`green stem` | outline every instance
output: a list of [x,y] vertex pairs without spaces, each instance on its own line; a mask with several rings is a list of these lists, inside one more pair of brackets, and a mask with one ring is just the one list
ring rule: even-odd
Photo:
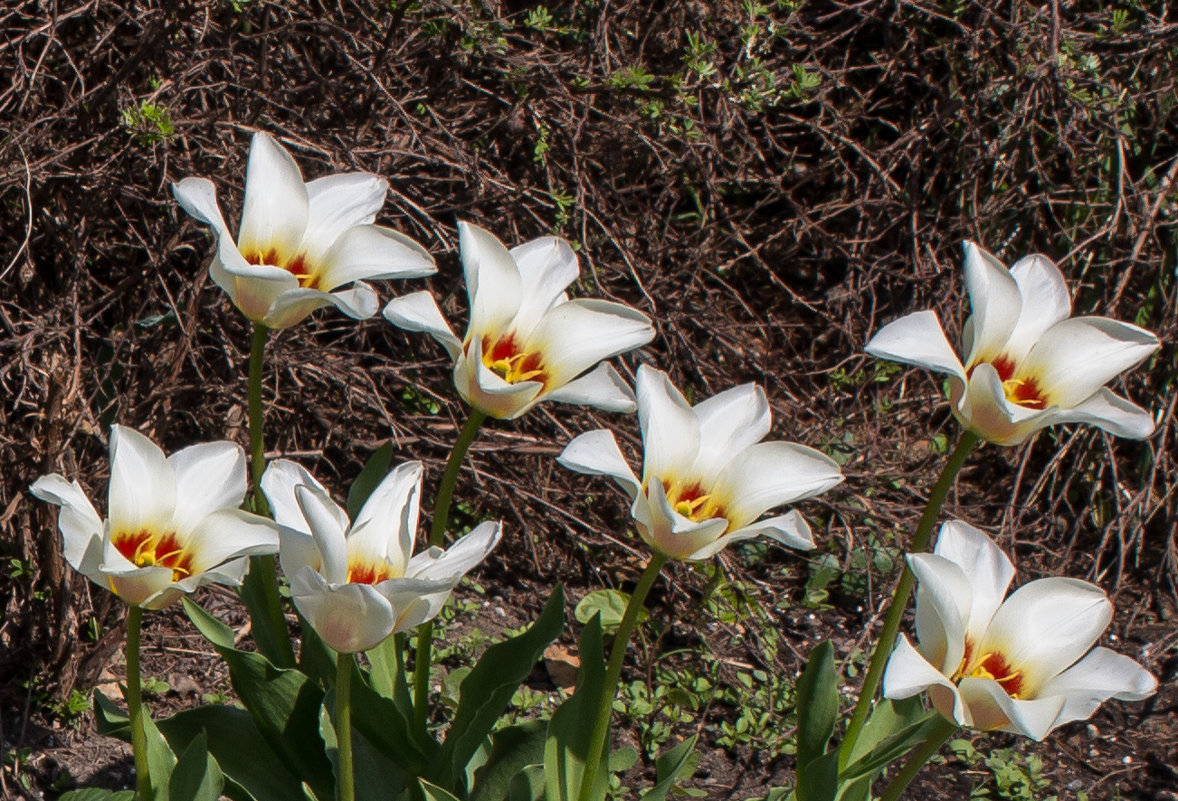
[[[870,711],[887,662],[892,652],[899,627],[915,582],[915,576],[906,564],[895,590],[870,662],[858,700],[840,748],[840,769],[846,766],[858,737]],[[979,441],[979,437],[967,429],[961,435],[931,492],[907,553],[919,553],[927,550],[932,536],[934,526],[947,495],[968,455]]]
[[265,516],[269,514],[268,504],[259,484],[265,469],[261,384],[264,350],[269,328],[259,323],[255,323],[253,331],[248,377],[248,413],[250,440],[251,472],[255,513]]
[[141,688],[140,663],[140,649],[142,614],[142,608],[130,605],[127,620],[126,649],[126,700],[128,705],[132,744],[136,775],[137,792],[136,801],[152,801],[153,794],[148,765]]
[[958,729],[957,723],[941,717],[939,725],[933,730],[925,741],[914,750],[909,760],[887,787],[881,797],[879,801],[896,801],[926,763]]
[[340,652],[337,658],[337,675],[335,689],[337,750],[338,758],[337,801],[354,801],[354,770],[352,746],[350,691],[354,659],[353,654]]
[[[462,463],[468,450],[487,415],[474,408],[460,432],[452,449],[436,495],[428,544],[432,547],[440,547],[443,543],[455,487]],[[420,735],[426,736],[430,676],[432,664],[432,639],[434,624],[430,619],[418,627],[414,674],[414,726]]]
[[623,617],[612,643],[603,686],[603,696],[592,731],[585,768],[582,775],[578,801],[592,801],[594,781],[602,760],[607,757],[609,726],[612,715],[612,705],[616,692],[627,644],[645,599],[668,557],[656,551],[652,556],[627,604]]

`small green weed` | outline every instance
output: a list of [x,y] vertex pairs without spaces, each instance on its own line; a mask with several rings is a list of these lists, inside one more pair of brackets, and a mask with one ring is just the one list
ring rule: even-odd
[[147,101],[143,101],[136,105],[121,108],[122,126],[140,146],[146,147],[167,141],[174,135],[175,129],[171,119],[171,113],[167,106]]
[[1005,801],[1057,801],[1057,795],[1044,796],[1050,787],[1050,782],[1042,776],[1043,763],[1041,758],[1035,755],[1025,755],[1012,748],[994,749],[988,757],[979,752],[970,741],[965,739],[955,739],[949,743],[949,748],[957,758],[969,766],[974,768],[983,766],[989,770],[990,778],[971,789],[970,799],[1001,799]]

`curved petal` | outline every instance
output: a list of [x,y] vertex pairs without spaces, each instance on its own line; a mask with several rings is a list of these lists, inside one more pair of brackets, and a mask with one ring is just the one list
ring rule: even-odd
[[970,328],[968,336],[971,347],[964,364],[971,366],[980,361],[990,362],[1001,356],[1021,314],[1022,300],[1018,285],[1008,269],[988,252],[971,242],[965,242],[965,280],[971,303],[971,316],[967,323]]
[[641,484],[625,459],[621,452],[614,435],[611,431],[600,429],[582,434],[571,441],[557,458],[558,462],[565,467],[578,472],[590,475],[602,475],[611,477],[623,488],[632,501],[641,491]]
[[1051,423],[1082,423],[1094,425],[1116,436],[1131,439],[1143,439],[1149,437],[1155,429],[1154,419],[1148,411],[1102,387],[1093,395],[1073,408],[1057,410],[1052,416]]
[[217,200],[215,185],[207,178],[190,177],[172,185],[173,196],[182,208],[192,217],[213,227],[218,239],[227,238],[232,244],[232,237],[228,230]]
[[384,203],[388,188],[387,181],[373,174],[356,172],[330,175],[311,181],[305,185],[308,203],[307,222],[299,250],[311,264],[318,264],[340,236],[354,226],[371,224]]
[[357,515],[348,536],[348,557],[350,562],[358,558],[365,561],[392,562],[402,575],[412,554],[419,510],[419,499],[423,469],[422,463],[414,461],[399,465],[388,474],[373,491]]
[[446,350],[452,359],[457,357],[461,351],[461,342],[454,333],[442,314],[432,294],[424,290],[393,299],[385,306],[383,314],[390,323],[404,330],[427,333],[440,343]]
[[1017,372],[1017,377],[1034,377],[1051,404],[1066,408],[1074,406],[1089,398],[1111,379],[1142,362],[1159,347],[1159,342],[1152,333],[1132,325],[1105,318],[1084,317],[1062,321],[1048,330],[1031,350]]
[[[273,298],[261,321],[266,327],[273,329],[284,329],[299,323],[315,310],[334,304],[346,313],[350,311],[347,304],[342,304],[335,295],[315,289],[295,287],[285,290]],[[361,318],[375,314],[377,303],[375,295],[371,296],[366,315],[361,311],[355,315],[348,315]]]
[[484,334],[506,333],[522,302],[522,281],[517,264],[500,241],[486,230],[461,221],[458,226],[460,253],[464,268],[470,307],[470,325],[468,330],[478,337]]
[[945,523],[940,531],[934,553],[959,566],[968,576],[972,597],[966,618],[965,632],[977,642],[1003,601],[1015,573],[1015,568],[1004,552],[983,532],[961,521],[952,520]]
[[464,399],[474,407],[496,419],[513,419],[523,414],[533,406],[544,387],[540,382],[526,381],[513,384],[507,382],[500,376],[486,367],[482,361],[481,341],[476,338],[471,343],[468,354],[460,355],[455,365],[454,376],[457,389]]
[[321,572],[323,563],[321,555],[313,537],[308,533],[285,526],[279,524],[278,528],[279,544],[279,557],[283,572],[287,577],[292,576],[304,567],[308,567],[317,572]]
[[278,526],[269,519],[237,509],[220,509],[204,517],[191,532],[186,546],[193,556],[192,571],[194,575],[209,571],[231,560],[242,557],[277,553],[279,546]]
[[105,564],[99,568],[110,590],[128,604],[148,609],[160,609],[179,599],[180,591],[173,591],[172,569],[157,566],[145,567],[128,566],[111,567]]
[[1042,685],[1075,662],[1092,647],[1112,619],[1112,605],[1103,591],[1095,585],[1075,579],[1052,577],[1030,582],[1014,592],[995,614],[979,647],[979,653],[1000,652],[1009,665],[1022,673],[1022,696],[1034,697]]
[[521,297],[516,322],[521,336],[526,336],[538,320],[553,306],[566,300],[564,291],[579,275],[577,256],[567,241],[558,237],[548,236],[538,238],[514,247],[509,252],[517,267],[521,280]]
[[291,596],[298,610],[329,647],[341,653],[353,653],[374,648],[392,633],[396,620],[393,608],[387,598],[370,585],[349,583],[334,585],[329,583],[318,573],[305,567],[291,578]]
[[679,560],[694,559],[693,555],[720,538],[728,526],[728,520],[722,517],[696,522],[680,515],[669,505],[661,481],[651,480],[648,495],[651,524],[648,540],[653,547],[670,558]]
[[908,555],[908,562],[918,582],[915,619],[919,648],[922,655],[947,675],[955,673],[966,653],[967,626],[973,603],[973,588],[964,568],[937,554],[918,553]]
[[110,437],[110,453],[111,471],[109,489],[108,510],[110,534],[143,532],[164,532],[171,529],[176,502],[176,483],[172,467],[159,447],[146,437],[131,429],[114,425]]
[[646,315],[621,304],[595,300],[575,300],[557,306],[544,315],[527,338],[524,350],[543,353],[545,368],[554,384],[564,384],[583,373],[599,362],[650,343],[654,336],[654,330]]
[[1114,697],[1120,700],[1139,701],[1151,696],[1157,691],[1158,683],[1156,678],[1131,658],[1098,646],[1073,666],[1045,683],[1039,690],[1039,697],[1064,696],[1063,709],[1055,722],[1056,726],[1090,717],[1102,702]]
[[885,325],[867,344],[865,352],[875,357],[917,366],[937,372],[950,374],[966,381],[965,369],[947,339],[936,313],[932,311],[922,311],[904,317]]
[[355,281],[364,280],[424,277],[436,273],[436,265],[432,256],[421,246],[410,238],[390,229],[374,225],[354,226],[342,234],[324,254],[318,274],[320,287],[327,291]]
[[762,535],[766,536],[787,547],[799,550],[811,550],[814,544],[810,528],[802,516],[795,511],[791,511],[787,514],[766,519],[740,529],[730,531],[708,545],[686,557],[690,560],[701,560],[709,557],[732,544]]
[[770,432],[771,414],[765,392],[757,384],[749,383],[722,392],[695,405],[693,410],[699,422],[700,446],[693,472],[704,484],[709,483],[734,454],[740,453],[761,440]]
[[1065,280],[1056,265],[1044,256],[1036,254],[1022,258],[1009,269],[1022,297],[1022,307],[1018,321],[1008,340],[1006,354],[1016,363],[1022,360],[1047,329],[1071,315],[1071,300]]
[[[302,485],[311,486],[327,496],[327,490],[310,472],[295,462],[285,459],[278,459],[270,462],[259,483],[268,501],[275,520],[278,524],[310,535],[310,528],[295,495],[295,486]],[[342,531],[348,530],[349,521],[344,510],[333,504],[336,518],[335,527]]]
[[539,400],[588,406],[610,412],[633,413],[637,407],[633,391],[617,371],[610,364],[602,363],[588,373],[543,395]]
[[318,488],[299,484],[295,489],[295,497],[309,527],[322,560],[320,572],[327,581],[334,584],[342,584],[347,581],[348,567],[346,532],[339,525],[341,510],[325,492]]
[[460,577],[454,579],[426,580],[410,578],[399,578],[391,579],[376,585],[377,591],[382,593],[392,607],[395,619],[393,633],[405,631],[437,616],[450,596]]
[[245,455],[243,449],[234,443],[222,441],[195,445],[182,449],[167,458],[174,471],[176,486],[176,500],[173,521],[177,535],[183,540],[212,512],[223,509],[233,509],[241,505],[247,488]]
[[488,521],[481,524],[451,545],[450,549],[431,548],[413,557],[408,566],[406,577],[424,581],[448,581],[455,584],[469,571],[482,562],[497,545],[501,537],[501,523]]
[[964,426],[988,441],[1002,445],[1015,445],[1021,443],[1034,432],[1052,423],[1057,408],[1053,407],[1042,410],[1030,409],[1007,402],[1002,381],[994,367],[989,363],[983,361],[974,368],[964,393],[954,396],[954,414]]
[[971,719],[955,685],[913,647],[905,636],[901,635],[885,669],[883,680],[883,696],[889,699],[899,700],[915,696],[927,690],[937,709],[943,716],[961,725],[970,725]]
[[58,527],[63,537],[63,554],[70,565],[80,573],[99,583],[104,583],[99,575],[98,568],[102,560],[103,523],[77,481],[67,482],[64,477],[54,474],[39,478],[29,489],[37,499],[59,506]]
[[639,420],[644,447],[643,480],[648,481],[655,476],[665,480],[680,477],[694,464],[700,445],[699,421],[691,407],[666,374],[642,364],[638,370],[636,384]]
[[972,717],[971,727],[983,730],[1002,730],[1031,737],[1037,741],[1042,740],[1055,726],[1063,705],[1063,698],[1059,696],[1049,698],[1015,699],[1010,697],[995,680],[987,678],[964,678],[957,689]]
[[297,255],[307,224],[309,209],[307,193],[300,170],[289,153],[267,134],[260,132],[253,135],[248,161],[242,219],[238,237],[238,248],[244,254],[254,253],[266,264],[284,264]]
[[717,476],[712,491],[718,498],[726,499],[725,508],[733,527],[740,528],[755,520],[769,509],[816,495],[844,481],[839,466],[835,461],[818,451],[798,444],[783,442],[761,442],[735,454]]

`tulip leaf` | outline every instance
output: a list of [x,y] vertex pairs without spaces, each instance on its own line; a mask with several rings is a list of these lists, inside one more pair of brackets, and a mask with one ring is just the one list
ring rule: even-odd
[[130,790],[115,791],[98,788],[84,788],[68,791],[60,796],[58,801],[134,801],[134,791]]
[[371,667],[370,678],[373,689],[384,697],[392,700],[405,719],[411,719],[413,710],[403,658],[404,650],[404,634],[398,633],[385,639],[381,644],[365,653]]
[[232,647],[233,631],[189,599],[184,598],[185,612],[196,627],[212,644],[228,665],[232,687],[250,715],[258,731],[289,771],[308,783],[317,796],[327,798],[332,796],[332,771],[319,733],[319,711],[324,692],[308,677],[297,670],[278,668],[260,654],[240,651]]
[[520,635],[490,646],[462,682],[458,706],[442,747],[433,759],[430,770],[426,775],[440,785],[456,789],[467,765],[493,729],[519,687],[531,672],[547,646],[560,635],[564,624],[564,600],[563,587],[557,584],[539,618]]
[[531,764],[523,767],[511,780],[509,794],[506,801],[543,801],[545,790],[544,765],[540,764]]
[[533,720],[519,724],[505,727],[491,734],[491,751],[485,763],[476,770],[469,801],[506,801],[510,798],[513,779],[526,767],[539,762],[543,759],[547,725],[547,721]]
[[433,784],[423,779],[419,779],[419,786],[426,801],[461,801],[457,797],[444,789]]
[[[591,743],[593,725],[598,709],[611,700],[603,698],[605,673],[600,615],[595,615],[583,629],[579,641],[581,665],[574,694],[556,709],[550,720],[545,748],[545,801],[576,801],[583,779],[584,767]],[[590,798],[604,798],[608,785],[608,769],[605,760],[600,760],[597,775],[590,778],[593,790]],[[605,748],[609,748],[607,736]]]
[[796,685],[798,716],[797,755],[797,798],[801,801],[817,801],[821,799],[833,799],[837,788],[837,751],[827,754],[826,748],[833,734],[838,712],[837,674],[833,663],[833,646],[827,639],[813,649],[806,666]]
[[397,777],[390,780],[395,783],[407,785],[412,776],[423,775],[429,757],[438,749],[437,743],[430,738],[423,744],[421,740],[415,739],[409,721],[396,706],[392,700],[382,696],[370,687],[363,672],[354,666],[354,675],[351,685],[352,722],[355,733],[354,740],[361,738],[382,761],[387,760],[395,766],[390,776]]
[[180,756],[173,770],[168,785],[169,798],[187,801],[219,801],[225,780],[215,758],[208,751],[206,733],[202,730],[190,743]]
[[700,760],[700,754],[694,749],[699,735],[695,735],[663,752],[656,760],[656,784],[640,796],[643,801],[664,801],[670,793],[681,794],[676,791],[681,782],[691,778]]
[[[352,737],[354,793],[356,801],[383,801],[400,797],[416,778],[405,770],[405,766],[398,764],[372,746],[370,742],[353,727]],[[328,756],[336,773],[336,780],[338,784],[338,737],[333,714],[328,710],[333,710],[335,705],[334,692],[329,692],[320,713],[320,735],[325,743]],[[353,713],[358,709],[353,695]]]
[[355,520],[370,495],[388,474],[393,452],[393,442],[389,440],[379,447],[370,457],[362,470],[353,483],[349,491],[346,505],[349,519]]
[[[574,614],[579,623],[585,624],[596,614],[601,614],[601,624],[604,630],[609,631],[615,630],[620,624],[629,601],[630,596],[626,593],[615,589],[601,589],[589,593],[582,598],[575,607]],[[638,622],[645,621],[650,615],[643,607],[639,612]]]

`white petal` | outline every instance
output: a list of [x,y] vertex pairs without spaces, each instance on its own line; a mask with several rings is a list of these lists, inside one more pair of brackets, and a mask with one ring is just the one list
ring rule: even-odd
[[954,386],[951,401],[954,405],[954,413],[964,426],[988,441],[1003,445],[1014,445],[1020,443],[1037,430],[1051,424],[1057,411],[1054,406],[1039,411],[1007,402],[1003,384],[995,369],[990,363],[982,362],[974,368],[965,392],[959,395],[960,386]]
[[918,553],[908,555],[908,562],[918,582],[915,619],[920,653],[945,674],[954,674],[965,654],[965,641],[970,613],[973,603],[971,583],[964,568],[937,554]]
[[716,472],[728,462],[733,454],[742,452],[765,437],[771,428],[771,414],[765,393],[758,385],[749,383],[724,391],[695,405],[693,410],[699,422],[700,447],[693,473],[706,484],[714,477]]
[[1116,436],[1132,439],[1143,439],[1150,436],[1155,428],[1154,419],[1148,411],[1102,387],[1092,396],[1075,407],[1056,411],[1052,417],[1052,423],[1082,423],[1094,425]]
[[388,321],[404,330],[427,333],[444,346],[451,358],[456,358],[461,351],[461,342],[455,335],[439,309],[435,300],[431,293],[423,291],[392,299],[384,308],[384,316]]
[[405,577],[428,581],[449,581],[453,586],[470,570],[482,562],[497,545],[501,537],[501,523],[489,521],[481,524],[464,536],[458,539],[449,549],[431,548],[413,557]]
[[460,577],[454,579],[426,580],[407,578],[395,578],[379,583],[376,588],[392,606],[395,618],[393,633],[409,630],[434,617],[440,612]]
[[144,530],[160,533],[167,532],[171,527],[176,501],[176,483],[172,468],[160,448],[143,435],[130,429],[117,425],[112,427],[110,442],[111,473],[109,487],[108,513],[111,534],[136,533]]
[[195,445],[182,449],[169,457],[168,461],[175,473],[176,501],[173,523],[178,536],[183,539],[211,513],[221,509],[233,509],[241,505],[247,488],[245,455],[243,449],[234,443],[222,441]]
[[638,368],[636,385],[639,419],[644,446],[644,460],[643,479],[648,480],[655,476],[668,479],[678,478],[694,464],[700,447],[699,421],[689,404],[665,373],[643,365]]
[[1154,334],[1135,326],[1105,318],[1085,317],[1066,320],[1055,325],[1042,336],[1019,367],[1016,377],[1030,376],[1036,378],[1049,403],[1065,408],[1074,406],[1089,398],[1111,379],[1143,361],[1160,346]]
[[[286,292],[298,291],[298,280],[294,275],[282,268],[263,265],[249,265],[242,261],[236,265],[218,257],[210,266],[210,273],[219,285],[226,289],[237,308],[251,321],[264,324],[275,300]],[[223,257],[226,251],[223,246],[219,254]]]
[[595,300],[575,300],[555,307],[542,317],[524,346],[524,351],[539,351],[543,357],[544,368],[555,385],[567,383],[601,361],[645,345],[654,338],[654,329],[645,315],[621,304]]
[[348,537],[348,557],[350,562],[358,558],[365,561],[377,560],[390,562],[403,572],[411,557],[417,526],[423,465],[417,461],[401,464],[391,471],[373,491],[356,517]]
[[814,544],[810,528],[802,516],[794,510],[786,514],[766,519],[742,528],[728,532],[713,542],[687,557],[691,560],[701,560],[709,557],[732,544],[762,535],[766,536],[787,547],[800,550],[811,550]]
[[694,555],[719,539],[728,527],[728,520],[722,517],[696,522],[680,515],[671,507],[667,499],[661,481],[651,480],[648,491],[649,511],[651,519],[650,544],[665,555],[676,560],[694,559]]
[[297,485],[295,489],[295,497],[306,519],[322,560],[320,572],[327,581],[334,584],[342,584],[347,581],[348,567],[346,533],[339,525],[342,509],[324,492],[320,488]]
[[[334,295],[317,289],[301,288],[296,286],[285,290],[274,297],[261,321],[266,327],[277,330],[290,327],[300,322],[317,309],[330,305],[335,305],[348,312]],[[372,296],[369,317],[376,312],[376,299]]]
[[990,254],[972,242],[965,242],[965,280],[971,304],[971,316],[967,323],[971,347],[965,362],[968,366],[980,361],[992,361],[1002,354],[1020,316],[1022,301],[1017,283],[1007,268]]
[[983,532],[961,521],[947,521],[940,530],[934,553],[959,566],[968,577],[972,596],[971,605],[968,611],[965,632],[973,634],[976,642],[989,624],[994,614],[1001,605],[1015,573],[1015,568],[1004,552]]
[[306,567],[291,578],[291,596],[298,610],[329,647],[341,653],[352,653],[372,649],[391,634],[396,621],[393,609],[388,600],[371,585],[346,583],[332,586],[320,574]]
[[265,133],[256,133],[252,139],[247,168],[242,220],[238,236],[238,247],[242,253],[255,253],[265,257],[273,251],[278,259],[272,263],[282,264],[297,255],[307,225],[309,206],[306,189],[298,167],[289,153]]
[[1012,699],[995,680],[986,678],[965,678],[959,683],[958,692],[969,709],[972,720],[971,726],[981,730],[1001,730],[1024,735],[1041,741],[1053,728],[1063,706],[1063,697],[1057,696],[1048,698]]
[[[280,459],[270,462],[260,482],[261,488],[266,496],[276,523],[310,535],[310,529],[295,495],[295,487],[299,485],[307,485],[315,488],[326,495],[327,491],[319,481],[307,470],[293,461],[285,459]],[[342,531],[347,530],[349,523],[346,512],[335,505],[336,521],[335,526]]]
[[717,476],[713,491],[718,498],[726,499],[725,508],[734,528],[740,528],[752,522],[769,509],[819,494],[841,483],[843,479],[838,463],[816,450],[791,442],[760,442],[734,455]]
[[913,647],[905,636],[901,635],[885,669],[883,680],[883,696],[889,699],[900,700],[928,691],[935,707],[945,717],[961,725],[971,725],[969,714],[954,685],[935,666],[931,664]]
[[1063,708],[1055,722],[1056,726],[1090,717],[1101,704],[1110,698],[1131,701],[1145,700],[1157,691],[1158,680],[1134,660],[1105,648],[1097,647],[1077,663],[1042,686],[1038,693],[1040,697],[1064,696],[1065,700]]
[[999,652],[1005,657],[1007,664],[1022,672],[1022,695],[1037,696],[1039,687],[1075,662],[1092,647],[1112,619],[1112,605],[1103,591],[1095,585],[1075,579],[1052,577],[1030,582],[1014,592],[994,615],[977,653]]
[[875,357],[917,366],[937,372],[951,374],[965,381],[965,372],[960,360],[948,342],[935,311],[921,311],[896,320],[880,329],[867,345],[864,351]]
[[432,256],[422,247],[410,238],[390,229],[373,225],[353,227],[341,235],[323,257],[321,270],[318,274],[320,288],[329,291],[353,281],[366,280],[425,277],[436,272],[436,265]]
[[385,180],[369,173],[346,173],[327,176],[307,183],[305,187],[308,200],[308,220],[299,251],[312,264],[318,265],[326,253],[341,235],[354,226],[371,224],[384,202],[389,187]]
[[221,509],[206,516],[192,531],[186,544],[193,557],[192,570],[195,575],[211,570],[231,560],[242,557],[277,553],[279,545],[278,526],[269,519],[237,509]]
[[226,225],[216,197],[216,189],[212,181],[204,178],[188,177],[172,185],[173,196],[185,211],[194,218],[212,226],[218,238],[227,237],[232,243],[232,238]]
[[322,570],[322,558],[314,539],[310,534],[285,526],[279,525],[279,555],[283,572],[287,577],[292,576],[304,567],[309,567],[317,572]]
[[576,255],[566,240],[549,236],[536,239],[512,248],[509,253],[517,266],[521,281],[521,298],[518,312],[516,316],[517,324],[529,331],[545,312],[556,304],[565,300],[564,290],[578,277],[579,269]]
[[581,434],[568,444],[557,459],[560,464],[572,470],[589,475],[602,475],[611,477],[624,489],[632,501],[641,491],[641,484],[626,461],[620,450],[613,433],[607,430],[601,429]]
[[513,419],[523,414],[533,406],[543,388],[539,382],[527,381],[511,384],[483,364],[481,342],[476,338],[471,342],[468,354],[460,355],[455,365],[454,376],[457,389],[464,399],[474,407],[496,419]]
[[1036,254],[1022,258],[1009,269],[1018,286],[1022,299],[1022,306],[1019,319],[1009,338],[1006,353],[1015,363],[1019,362],[1046,331],[1055,324],[1068,318],[1071,312],[1071,300],[1066,283],[1057,266],[1044,256]]
[[103,583],[98,576],[98,567],[102,559],[103,524],[78,482],[68,482],[60,475],[54,474],[39,478],[30,488],[33,495],[43,501],[59,506],[58,527],[63,537],[63,554],[70,565],[76,570],[92,580]]
[[178,599],[180,592],[173,591],[172,570],[165,567],[128,567],[121,565],[115,569],[105,564],[99,569],[105,577],[108,588],[128,604],[149,609],[160,609]]
[[610,364],[602,363],[588,373],[543,395],[539,400],[568,403],[574,405],[590,406],[605,411],[623,413],[633,413],[637,407],[633,391],[617,371]]
[[470,307],[470,332],[475,335],[506,333],[522,302],[522,282],[517,265],[501,242],[490,233],[474,225],[460,222],[458,226],[460,253],[464,268]]

